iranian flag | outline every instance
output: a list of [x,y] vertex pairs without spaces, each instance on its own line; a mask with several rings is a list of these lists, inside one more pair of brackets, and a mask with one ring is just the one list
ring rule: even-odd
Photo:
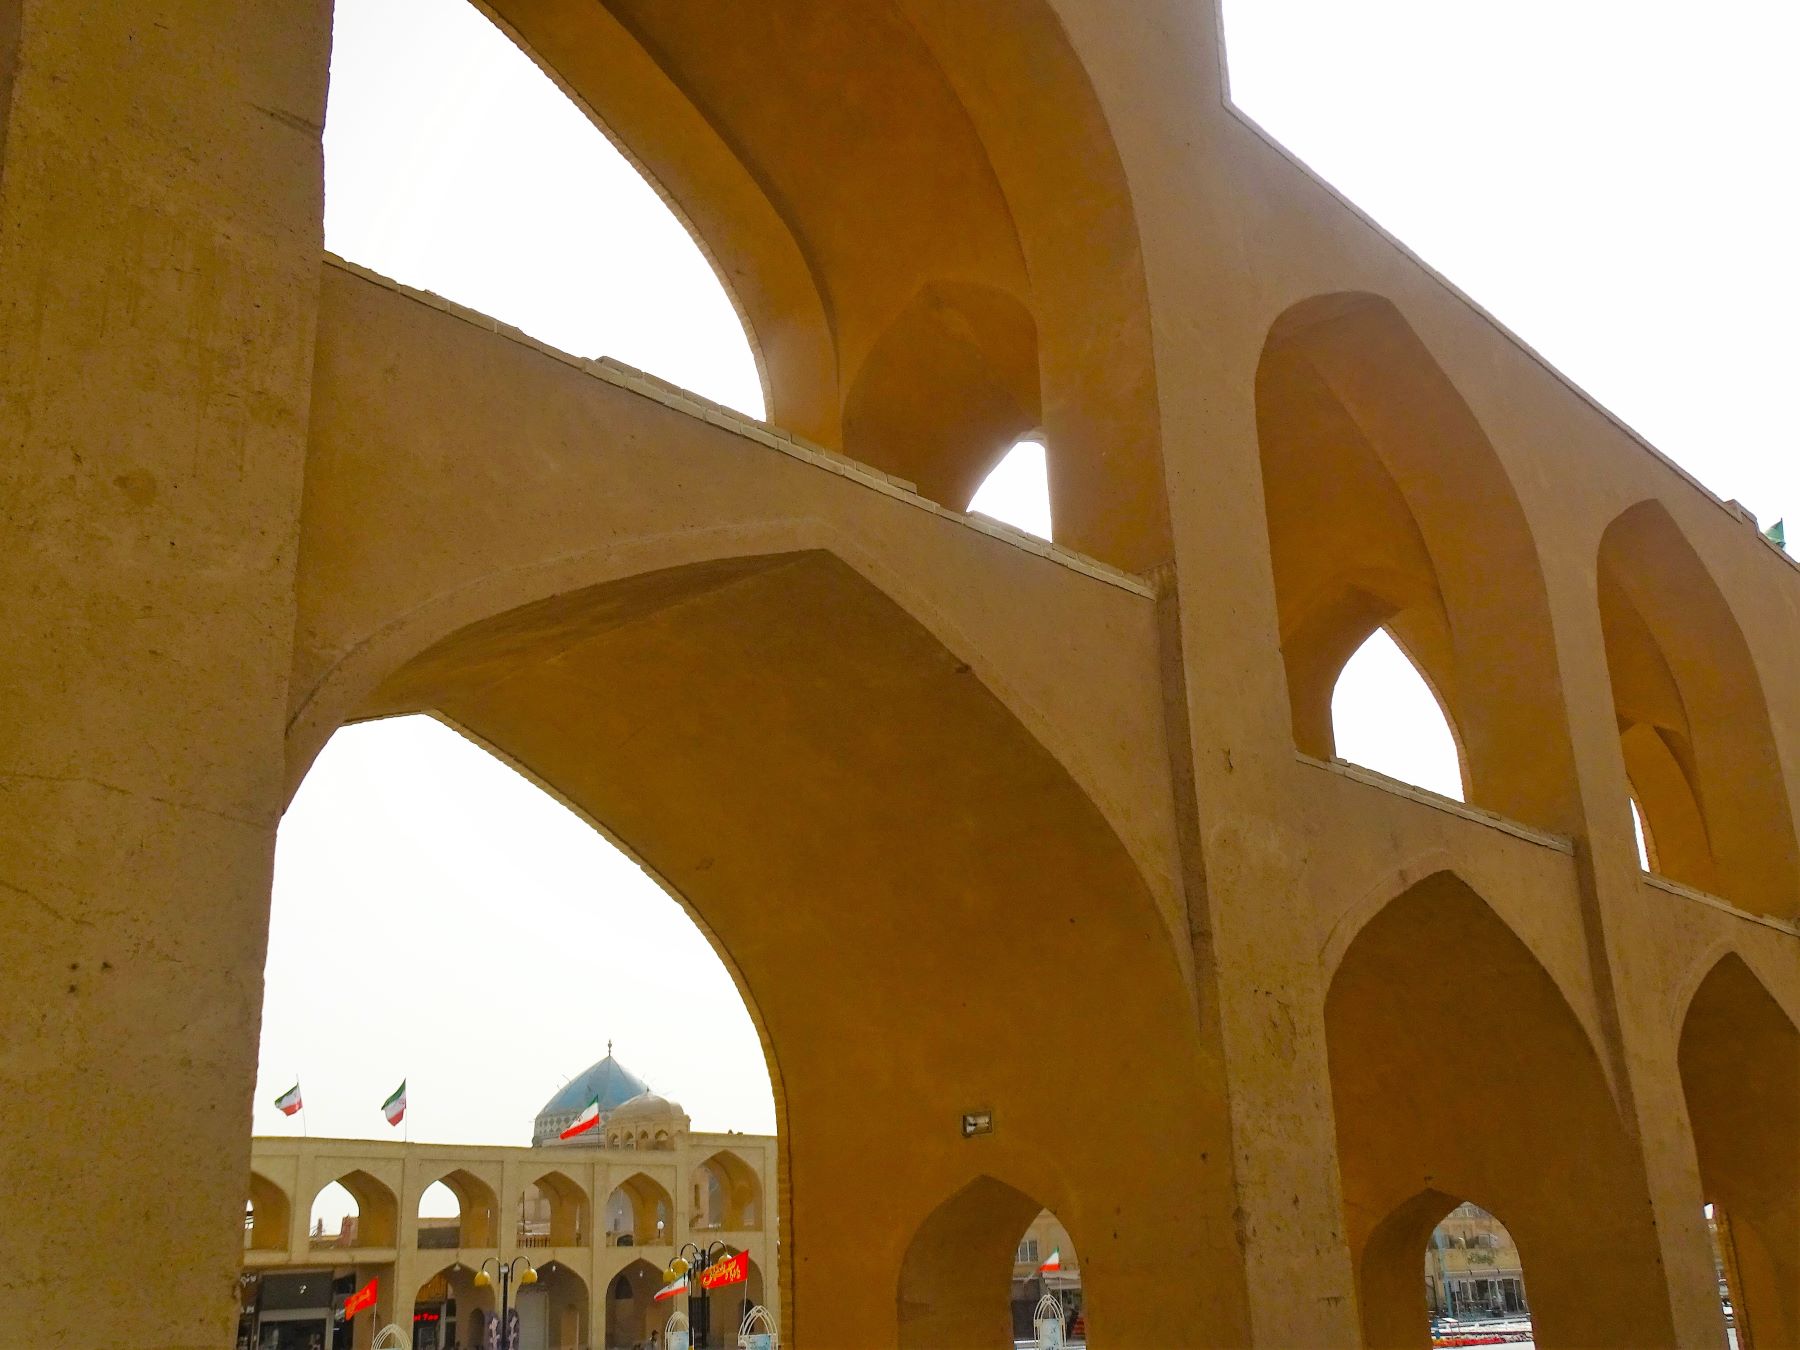
[[1039,1267],[1040,1272],[1059,1272],[1062,1268],[1062,1260],[1059,1246],[1053,1249],[1049,1256]]
[[653,1296],[653,1301],[665,1301],[687,1291],[689,1287],[689,1276],[685,1274],[674,1281],[666,1285]]
[[600,1124],[600,1108],[597,1095],[584,1109],[572,1124],[560,1133],[559,1139],[566,1140],[589,1131]]
[[291,1116],[303,1109],[300,1085],[296,1082],[294,1086],[276,1098],[274,1104],[285,1116]]
[[405,1079],[383,1104],[383,1113],[390,1126],[398,1126],[405,1116],[407,1106],[407,1092]]

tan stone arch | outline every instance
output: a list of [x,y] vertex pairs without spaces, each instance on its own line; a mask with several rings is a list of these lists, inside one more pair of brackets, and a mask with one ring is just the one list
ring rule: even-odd
[[1592,1042],[1555,980],[1490,907],[1455,874],[1444,870],[1414,883],[1367,922],[1348,945],[1328,987],[1325,1021],[1346,1228],[1366,1345],[1422,1347],[1429,1342],[1419,1274],[1426,1235],[1458,1197],[1471,1199],[1501,1217],[1531,1263],[1527,1275],[1539,1346],[1630,1346],[1666,1343],[1673,1333],[1641,1158],[1618,1110]]
[[[1039,337],[1029,352],[1030,405],[1043,405],[1059,536],[1074,547],[1137,570],[1169,556],[1143,269],[1130,194],[1104,115],[1052,6],[1042,0],[855,0],[824,7],[789,0],[747,11],[617,0],[584,6],[569,0],[490,0],[486,7],[638,163],[700,240],[736,300],[763,366],[772,419],[833,446],[872,353],[887,340],[882,385],[910,384],[918,404],[961,405],[975,430],[990,383],[968,380],[958,326],[894,327],[914,297],[930,286],[972,286],[1024,306]],[[906,419],[916,410],[887,399],[863,399],[858,440],[881,452],[880,466],[919,483],[980,480],[969,466],[950,468],[942,443],[908,447],[899,427],[866,420],[881,411]],[[975,434],[949,455],[985,459],[997,449]]]
[[551,1350],[577,1350],[597,1343],[590,1331],[592,1305],[588,1283],[577,1270],[562,1262],[553,1260],[536,1266],[538,1280],[529,1295],[542,1300],[547,1343]]
[[458,1206],[459,1245],[465,1247],[489,1247],[499,1240],[499,1204],[496,1190],[489,1181],[466,1168],[455,1168],[421,1176],[419,1190],[421,1207],[426,1193],[432,1185],[443,1184],[455,1198]]
[[1789,917],[1800,911],[1800,863],[1790,803],[1756,665],[1735,616],[1691,544],[1660,501],[1644,500],[1615,517],[1602,535],[1598,557],[1598,604],[1626,774],[1641,812],[1652,870],[1757,912]]
[[[1091,798],[960,660],[882,591],[827,552],[811,551],[689,564],[553,595],[479,620],[396,663],[359,710],[365,717],[430,709],[527,773],[645,862],[708,935],[738,983],[769,1059],[789,1195],[806,1201],[780,1216],[785,1240],[823,1253],[863,1238],[871,1179],[839,1156],[845,1138],[925,1162],[960,1145],[958,1114],[975,1101],[1008,1114],[1014,1147],[1064,1145],[1067,1102],[1035,1068],[1042,1047],[1019,1010],[1040,995],[1045,969],[1069,971],[1067,1051],[1092,1058],[1091,1091],[1142,1096],[1143,1074],[1110,1033],[1124,1019],[1167,1054],[1202,1056],[1187,979],[1154,894]],[[1155,1088],[1194,1154],[1225,1160],[1223,1092],[1204,1067],[1197,1076],[1168,1076]],[[782,1308],[798,1327],[812,1305],[841,1316],[847,1296],[837,1272],[799,1260],[783,1264]],[[1132,1152],[1169,1143],[1148,1111],[1115,1139],[1081,1146],[1068,1165],[1108,1175]],[[940,1066],[903,1095],[842,1093],[845,1075],[883,1075],[905,1060]],[[1218,1165],[1198,1179],[1207,1213],[1180,1226],[1210,1234],[1229,1225],[1228,1180]],[[957,983],[957,1016],[921,1015],[918,992]],[[1030,944],[1016,942],[1019,916],[1028,910],[1039,930]],[[881,1299],[862,1314],[876,1326],[892,1314]],[[982,1057],[965,1054],[972,1038],[989,1047]]]
[[1800,1346],[1800,1030],[1741,956],[1731,951],[1713,963],[1687,1005],[1678,1047],[1678,1063],[1705,1199],[1721,1217],[1727,1272],[1742,1340],[1758,1349]]
[[1279,626],[1296,745],[1321,759],[1333,754],[1330,697],[1344,662],[1377,627],[1386,627],[1434,691],[1459,747],[1468,802],[1548,829],[1567,829],[1576,818],[1572,760],[1545,586],[1535,542],[1505,469],[1470,409],[1396,307],[1375,294],[1345,293],[1313,297],[1289,308],[1271,326],[1255,376],[1257,423]]
[[667,1315],[675,1308],[654,1302],[655,1293],[664,1285],[664,1269],[648,1260],[638,1258],[608,1278],[604,1300],[604,1346],[638,1345],[644,1343],[653,1328],[660,1332]]
[[896,1316],[901,1350],[988,1350],[1013,1344],[1010,1291],[1016,1249],[1029,1224],[1046,1206],[1009,1184],[986,1174],[976,1177],[930,1212],[911,1236],[900,1269],[896,1295]]
[[716,1186],[697,1184],[696,1205],[690,1226],[735,1231],[761,1228],[766,1221],[763,1206],[763,1189],[755,1171],[742,1157],[728,1149],[722,1149],[708,1157],[696,1170],[696,1181],[706,1175],[716,1180]]
[[[614,1186],[607,1199],[607,1242],[611,1245],[623,1245],[618,1238],[629,1235],[633,1246],[644,1246],[673,1239],[676,1210],[672,1197],[664,1186],[646,1173],[638,1172]],[[616,1230],[611,1227],[616,1201],[622,1199],[627,1213],[625,1227]],[[658,1230],[659,1217],[664,1220],[666,1228]]]
[[367,1171],[359,1168],[328,1179],[313,1189],[308,1201],[309,1215],[321,1191],[334,1182],[344,1188],[356,1203],[358,1209],[354,1245],[363,1248],[386,1248],[395,1246],[398,1229],[398,1203],[395,1192],[384,1182]]
[[291,1204],[286,1191],[272,1180],[253,1170],[249,1175],[248,1203],[251,1208],[245,1239],[246,1248],[252,1250],[280,1250],[288,1247],[291,1221]]
[[[528,1245],[528,1236],[532,1244],[557,1247],[590,1245],[592,1240],[591,1201],[585,1188],[560,1170],[548,1170],[530,1182],[522,1194],[518,1236],[519,1245]],[[527,1230],[526,1206],[534,1190],[548,1203],[547,1225],[542,1232]]]

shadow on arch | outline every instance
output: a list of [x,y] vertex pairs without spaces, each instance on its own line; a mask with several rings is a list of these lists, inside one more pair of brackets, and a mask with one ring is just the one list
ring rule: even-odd
[[1017,1330],[1012,1309],[1012,1289],[1016,1255],[1022,1236],[1043,1207],[1029,1195],[989,1175],[978,1176],[931,1212],[913,1235],[901,1265],[895,1302],[901,1350],[990,1350],[1013,1347]]
[[1573,769],[1546,592],[1533,537],[1505,469],[1472,412],[1393,303],[1372,294],[1344,293],[1313,297],[1286,310],[1270,328],[1255,378],[1256,413],[1280,632],[1296,746],[1319,759],[1335,754],[1330,697],[1346,660],[1379,628],[1386,628],[1437,696],[1461,753],[1469,803],[1548,829],[1567,828],[1574,819]]
[[1605,1074],[1583,1025],[1546,969],[1493,910],[1456,875],[1441,871],[1413,885],[1372,918],[1351,943],[1331,980],[1326,1005],[1326,1028],[1342,1190],[1365,1346],[1422,1348],[1430,1344],[1421,1282],[1426,1237],[1460,1197],[1502,1216],[1525,1259],[1537,1344],[1544,1348],[1667,1344],[1672,1328],[1641,1159],[1617,1112]]
[[[1206,1065],[1187,983],[1157,903],[1121,842],[1075,780],[956,656],[876,587],[828,552],[805,551],[689,564],[557,595],[470,623],[392,670],[360,711],[366,717],[432,710],[517,766],[640,858],[697,920],[737,982],[767,1054],[782,1144],[782,1228],[785,1335],[833,1341],[821,1318],[852,1314],[877,1327],[892,1317],[890,1271],[848,1289],[831,1253],[864,1248],[871,1209],[892,1203],[893,1174],[865,1166],[870,1155],[914,1159],[931,1176],[960,1147],[959,1114],[977,1103],[1008,1121],[1009,1146],[1057,1151],[1072,1176],[1131,1150],[1175,1145],[1227,1159],[1222,1094],[1204,1073],[1167,1074],[1171,1055]],[[1037,1006],[1049,976],[1060,990],[1059,1052],[1084,1065],[1083,1092],[1143,1104],[1142,1116],[1105,1141],[1068,1143],[1066,1085],[1045,1080]]]
[[1679,1041],[1678,1062],[1706,1202],[1714,1207],[1715,1232],[1743,1344],[1765,1347],[1800,1345],[1800,1031],[1741,957],[1734,953],[1723,956],[1702,981],[1687,1010]]
[[1760,678],[1741,628],[1701,560],[1662,504],[1645,500],[1623,512],[1603,532],[1598,557],[1598,601],[1622,752],[1632,792],[1640,808],[1647,852],[1653,871],[1758,912],[1791,917],[1800,905],[1800,851]]

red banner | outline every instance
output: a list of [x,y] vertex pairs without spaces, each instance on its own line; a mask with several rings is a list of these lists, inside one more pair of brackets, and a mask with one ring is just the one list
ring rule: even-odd
[[700,1274],[700,1283],[703,1288],[710,1289],[746,1282],[748,1278],[748,1253],[741,1251],[733,1255],[720,1258]]
[[366,1308],[372,1308],[376,1302],[378,1278],[373,1278],[359,1289],[347,1297],[344,1304],[343,1315],[347,1321]]

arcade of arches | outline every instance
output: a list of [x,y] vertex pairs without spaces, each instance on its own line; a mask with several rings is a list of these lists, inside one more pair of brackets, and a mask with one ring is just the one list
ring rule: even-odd
[[[1800,574],[1737,507],[1708,497],[1268,142],[1223,100],[1215,14],[1191,0],[490,1],[485,6],[661,186],[730,286],[763,369],[770,421],[751,421],[611,362],[579,360],[321,254],[320,125],[328,71],[329,0],[156,7],[0,0],[0,559],[10,630],[0,666],[0,890],[9,948],[0,1131],[0,1326],[32,1326],[37,1346],[208,1347],[229,1343],[235,1273],[308,1222],[306,1188],[254,1169],[247,1135],[276,821],[319,747],[346,721],[429,710],[518,766],[639,857],[695,917],[742,991],[765,1048],[781,1125],[770,1186],[747,1207],[729,1166],[700,1198],[782,1237],[768,1292],[791,1347],[1001,1346],[1019,1234],[1048,1207],[1081,1250],[1086,1335],[1092,1345],[1424,1346],[1426,1238],[1460,1202],[1482,1206],[1517,1238],[1540,1346],[1725,1345],[1707,1204],[1722,1235],[1737,1330],[1758,1348],[1797,1344],[1800,887],[1792,779],[1800,770]],[[1377,628],[1393,635],[1435,695],[1458,742],[1465,801],[1414,791],[1337,759],[1329,697],[1344,663]],[[527,1185],[567,1252],[599,1253],[611,1192],[561,1166],[498,1176],[461,1159],[443,1172],[464,1224],[508,1230]],[[986,471],[1028,433],[1046,447],[1053,543],[962,513]],[[325,1168],[355,1199],[358,1243],[405,1248],[420,1198],[368,1157]],[[545,1315],[588,1317],[621,1275],[567,1259]],[[629,1219],[693,1200],[636,1156]],[[104,1234],[107,1256],[69,1280],[73,1234]],[[415,1268],[459,1302],[453,1261]]]

